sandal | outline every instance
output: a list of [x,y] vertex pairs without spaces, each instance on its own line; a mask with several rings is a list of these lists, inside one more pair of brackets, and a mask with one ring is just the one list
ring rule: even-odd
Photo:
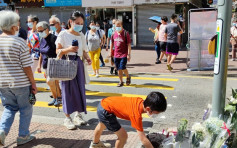
[[122,82],[121,82],[117,84],[117,87],[121,87],[125,84]]
[[129,76],[126,81],[126,85],[130,85],[131,83],[131,76]]

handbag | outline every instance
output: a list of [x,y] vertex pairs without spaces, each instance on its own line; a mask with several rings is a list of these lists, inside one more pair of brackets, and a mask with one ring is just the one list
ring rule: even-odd
[[74,79],[76,76],[77,75],[78,61],[73,60],[69,60],[68,54],[67,56],[66,54],[66,59],[60,59],[59,56],[61,52],[61,50],[57,55],[57,57],[55,58],[49,58],[48,61],[47,70],[47,74],[50,79],[57,80],[66,81]]

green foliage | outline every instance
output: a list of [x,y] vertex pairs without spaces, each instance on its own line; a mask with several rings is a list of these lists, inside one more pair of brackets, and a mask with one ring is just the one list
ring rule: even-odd
[[187,129],[188,121],[187,119],[181,119],[179,122],[178,132],[175,140],[177,142],[183,142],[184,140]]

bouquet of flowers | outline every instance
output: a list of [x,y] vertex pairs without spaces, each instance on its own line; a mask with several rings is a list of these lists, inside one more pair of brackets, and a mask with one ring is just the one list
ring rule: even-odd
[[195,123],[192,127],[192,129],[194,133],[192,137],[192,144],[193,148],[199,148],[200,146],[200,141],[201,143],[204,139],[205,135],[205,129],[203,125],[199,123]]
[[221,120],[217,118],[212,117],[208,119],[204,122],[205,130],[207,131],[207,135],[205,141],[205,143],[206,147],[211,148],[213,147],[214,148],[213,146],[215,141],[220,133],[221,133],[222,129],[221,127],[224,125],[224,121]]

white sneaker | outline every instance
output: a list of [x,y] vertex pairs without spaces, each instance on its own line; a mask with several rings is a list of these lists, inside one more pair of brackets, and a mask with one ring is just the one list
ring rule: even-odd
[[0,130],[0,147],[1,145],[4,146],[5,145],[5,141],[6,135],[4,131],[2,130]]
[[71,117],[67,118],[64,120],[64,127],[65,125],[67,129],[72,130],[76,128],[75,124],[73,123]]
[[100,141],[98,144],[94,144],[92,141],[89,148],[111,148],[111,144],[109,143],[104,143]]
[[29,135],[28,136],[22,137],[17,137],[17,146],[19,146],[27,143],[35,139],[35,136]]
[[79,126],[84,125],[88,124],[86,123],[88,122],[84,120],[82,115],[80,113],[76,113],[74,117],[74,123]]
[[96,78],[99,78],[99,74],[96,74]]
[[233,58],[232,59],[231,61],[235,61],[237,59]]

